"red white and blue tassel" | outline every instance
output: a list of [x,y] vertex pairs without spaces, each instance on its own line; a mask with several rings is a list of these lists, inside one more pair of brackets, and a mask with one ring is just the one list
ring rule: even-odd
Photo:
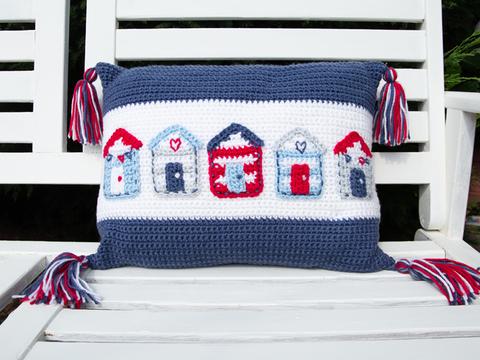
[[80,276],[81,272],[89,267],[89,262],[87,256],[78,256],[67,252],[59,255],[53,260],[39,277],[25,290],[21,296],[21,301],[33,304],[49,304],[53,302],[74,308],[80,308],[82,304],[89,303],[99,304],[100,298]]
[[83,79],[78,81],[74,89],[71,106],[71,116],[68,137],[82,144],[87,144],[96,145],[101,143],[103,127],[102,111],[99,102],[97,93],[93,83],[97,78],[97,74],[94,68],[90,68],[85,71]]
[[384,75],[385,84],[381,92],[380,97],[374,117],[373,132],[374,141],[380,144],[390,146],[396,146],[405,143],[409,138],[408,111],[408,107],[404,90],[401,84],[397,81],[397,73],[395,69],[388,67]]
[[436,258],[429,258],[427,259],[420,259],[412,260],[402,259],[396,262],[395,269],[400,272],[405,274],[409,273],[413,279],[427,281],[437,288],[447,299],[450,305],[463,305],[470,304],[480,292],[480,271],[463,263],[448,259]]

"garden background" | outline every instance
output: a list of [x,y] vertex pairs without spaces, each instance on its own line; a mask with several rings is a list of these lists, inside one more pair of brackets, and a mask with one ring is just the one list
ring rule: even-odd
[[[0,185],[0,239],[17,240],[84,241],[98,241],[95,220],[97,186]],[[468,91],[480,92],[480,0],[443,0],[444,41],[445,59],[445,86],[447,90]],[[377,187],[382,207],[381,240],[412,240],[414,233],[420,226],[418,218],[418,194],[416,186],[388,185]],[[85,37],[85,0],[71,0],[70,16],[69,63],[69,99],[75,83],[83,75],[83,68]],[[480,147],[477,140],[475,155],[469,209],[469,216],[480,215]],[[315,27],[322,26],[321,22],[298,21],[286,22],[244,21],[235,21],[235,26],[246,27]],[[163,27],[232,27],[232,21],[211,21],[193,22],[159,22],[154,26]],[[472,217],[467,228],[468,238],[473,242],[480,244],[475,217]],[[0,151],[31,151],[31,146],[27,144],[0,144]],[[0,104],[0,111],[28,111],[29,104]],[[0,24],[0,28],[9,30],[33,28],[34,24]],[[33,64],[22,64],[20,68],[16,65],[0,64],[0,70],[15,69],[29,70],[33,68]],[[68,147],[69,151],[81,151],[80,146],[69,142]],[[374,24],[387,29],[392,24]],[[416,144],[405,145],[405,150],[410,150]],[[233,63],[229,62],[215,61],[215,63]],[[125,66],[140,65],[124,63]],[[142,24],[135,23],[136,28]],[[130,26],[125,22],[124,27]]]

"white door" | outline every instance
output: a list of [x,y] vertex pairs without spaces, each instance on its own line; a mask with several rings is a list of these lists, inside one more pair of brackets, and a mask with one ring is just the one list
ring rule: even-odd
[[112,195],[121,195],[125,193],[124,172],[123,166],[119,166],[117,167],[113,167],[111,170],[111,180],[110,178],[111,191]]

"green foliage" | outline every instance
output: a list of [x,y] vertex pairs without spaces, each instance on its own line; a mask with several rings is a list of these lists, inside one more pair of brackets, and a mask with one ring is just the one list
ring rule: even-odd
[[470,35],[473,31],[480,18],[480,0],[442,0],[443,10],[443,33],[444,47],[445,51],[449,50],[460,43]]
[[445,86],[446,90],[480,92],[480,31],[476,31],[466,39],[445,54]]
[[472,216],[479,215],[480,213],[480,202],[476,202],[474,203],[468,204],[467,211],[467,216]]

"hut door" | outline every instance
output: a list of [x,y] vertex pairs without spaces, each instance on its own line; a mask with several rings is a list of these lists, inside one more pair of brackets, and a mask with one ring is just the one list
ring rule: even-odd
[[184,178],[183,165],[177,162],[167,163],[165,168],[166,184],[166,188],[167,192],[173,192],[177,193],[183,191],[185,186],[184,182]]
[[366,185],[366,181],[365,174],[363,170],[357,168],[353,168],[351,171],[350,178],[350,183],[352,194],[354,197],[363,198],[367,196]]
[[228,190],[233,193],[242,193],[246,191],[246,182],[245,177],[244,168],[243,164],[239,163],[227,163],[225,172]]
[[309,177],[310,173],[310,168],[308,164],[294,164],[291,168],[291,191],[293,195],[308,195],[310,191]]
[[116,195],[121,195],[125,193],[124,171],[124,170],[123,166],[113,166],[111,169],[110,180],[110,184],[111,194]]

